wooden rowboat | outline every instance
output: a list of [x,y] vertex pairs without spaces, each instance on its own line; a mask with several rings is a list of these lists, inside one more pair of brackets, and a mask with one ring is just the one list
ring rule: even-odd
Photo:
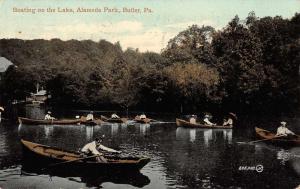
[[116,123],[126,123],[127,122],[127,118],[109,118],[105,116],[101,115],[101,120],[105,121],[103,122]]
[[83,121],[80,119],[71,119],[53,120],[34,119],[26,118],[22,117],[18,117],[19,124],[37,125],[74,125],[79,124]]
[[50,168],[55,165],[55,168],[62,167],[67,170],[75,170],[79,171],[83,170],[87,171],[100,172],[116,170],[123,171],[136,171],[142,169],[150,160],[150,158],[128,157],[104,156],[108,162],[98,162],[93,158],[87,159],[83,159],[80,153],[71,151],[64,150],[54,147],[39,144],[24,140],[21,141],[23,148],[24,157],[24,161],[28,161],[32,162],[32,165]]
[[179,127],[197,128],[202,128],[217,129],[232,129],[233,126],[225,126],[217,125],[211,126],[203,124],[198,123],[194,124],[184,120],[176,118],[176,125]]
[[255,127],[255,131],[258,136],[262,139],[265,139],[266,142],[270,142],[275,144],[284,145],[300,145],[300,137],[299,135],[295,135],[298,136],[294,138],[290,138],[276,137],[276,134],[271,132],[267,130],[262,129],[257,127]]
[[79,124],[92,126],[97,125],[99,125],[104,122],[100,119],[96,119],[91,121],[86,121],[86,118],[82,116],[80,119],[71,119],[51,120],[33,119],[26,118],[22,117],[18,117],[19,124],[32,125],[79,125]]

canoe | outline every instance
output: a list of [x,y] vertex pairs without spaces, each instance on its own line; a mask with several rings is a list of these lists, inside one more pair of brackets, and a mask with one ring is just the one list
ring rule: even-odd
[[261,128],[255,127],[255,131],[256,133],[261,139],[265,139],[266,142],[270,142],[275,144],[284,145],[300,145],[300,136],[298,135],[297,134],[297,138],[288,138],[276,137],[275,138],[276,134],[271,132],[272,131],[265,130]]
[[51,120],[35,119],[31,119],[22,117],[18,117],[19,124],[37,125],[74,125],[79,124],[81,123],[81,119],[69,119],[55,120]]
[[217,129],[231,129],[234,127],[232,126],[225,126],[217,125],[211,126],[203,124],[198,123],[194,124],[191,123],[187,121],[180,119],[176,118],[176,125],[179,127],[197,128],[202,128]]
[[127,122],[127,118],[109,118],[105,116],[101,115],[101,120],[105,121],[103,122],[116,123],[126,123]]
[[[31,162],[36,166],[44,167],[48,168],[55,167],[55,169],[60,168],[72,171],[80,171],[82,170],[96,172],[113,171],[111,170],[124,171],[137,171],[143,168],[150,160],[150,158],[144,157],[126,157],[108,156],[104,156],[107,160],[107,162],[98,162],[91,158],[89,159],[82,159],[81,153],[61,149],[27,141],[22,139],[21,141],[23,148],[23,153],[24,161]],[[69,160],[71,162],[65,162]]]
[[134,121],[138,123],[149,123],[153,120],[152,119],[146,118],[145,119],[135,118]]

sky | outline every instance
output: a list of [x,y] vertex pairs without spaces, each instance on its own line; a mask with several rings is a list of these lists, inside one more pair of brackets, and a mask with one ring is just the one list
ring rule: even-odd
[[[92,40],[97,42],[103,39],[114,43],[119,41],[124,51],[127,47],[138,48],[141,52],[149,51],[160,52],[167,44],[170,39],[193,24],[201,25],[209,25],[219,30],[225,27],[237,14],[241,20],[246,18],[249,12],[254,11],[257,17],[261,18],[267,16],[281,16],[284,18],[290,18],[294,16],[296,12],[300,13],[300,0],[195,0],[0,0],[0,38],[39,39],[46,39],[59,38],[63,40],[77,39],[78,40]],[[93,9],[99,12],[78,12],[78,8]],[[127,10],[136,10],[130,12]],[[64,11],[68,8],[68,12]]]

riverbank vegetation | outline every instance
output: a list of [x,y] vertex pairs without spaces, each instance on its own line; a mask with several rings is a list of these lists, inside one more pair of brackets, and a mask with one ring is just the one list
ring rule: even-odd
[[194,25],[183,31],[169,41],[168,45],[159,53],[147,52],[143,53],[136,49],[122,49],[119,43],[113,44],[103,39],[98,42],[88,40],[80,41],[75,40],[63,41],[59,39],[41,40],[0,39],[0,55],[12,61],[18,68],[10,67],[4,75],[0,84],[2,101],[9,102],[15,99],[23,99],[34,91],[37,83],[46,88],[52,97],[49,103],[60,106],[121,109],[137,109],[147,111],[170,111],[174,112],[213,111],[220,110],[224,111],[247,112],[289,111],[299,106],[299,99],[300,27],[300,13],[289,19],[285,19],[280,16],[257,18],[252,11],[245,20],[240,20],[238,16],[234,17],[223,29],[217,31],[209,26],[200,26]]

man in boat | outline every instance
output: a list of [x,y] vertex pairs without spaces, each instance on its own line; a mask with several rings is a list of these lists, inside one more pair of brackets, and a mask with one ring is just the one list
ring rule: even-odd
[[111,116],[111,118],[116,119],[121,118],[115,113],[114,112]]
[[289,138],[293,138],[297,137],[294,132],[290,131],[286,126],[287,123],[283,121],[279,123],[282,124],[278,127],[277,132],[275,136],[278,137],[283,136],[281,137]]
[[93,111],[89,111],[91,112],[87,115],[86,120],[87,121],[93,121],[94,120]]
[[54,120],[55,118],[51,116],[51,112],[49,111],[48,110],[47,114],[46,114],[44,119],[47,120]]
[[146,119],[146,115],[143,113],[139,116],[140,118],[141,119]]
[[205,115],[203,120],[205,125],[212,126],[217,125],[214,123],[210,122],[210,118],[212,118],[207,114]]
[[196,124],[196,120],[197,116],[196,115],[192,115],[189,120],[190,123],[192,124]]
[[104,155],[97,150],[100,149],[104,151],[116,153],[121,153],[121,152],[107,147],[101,144],[102,140],[103,140],[104,136],[103,136],[99,138],[95,138],[95,140],[94,141],[87,144],[81,149],[81,152],[85,154],[87,156],[92,156],[96,155],[97,156],[96,159],[98,162],[107,162],[107,160],[102,156]]
[[232,126],[233,124],[233,119],[237,120],[235,119],[237,119],[236,114],[232,113],[229,113],[227,117],[227,119],[224,119],[223,124],[223,126]]

